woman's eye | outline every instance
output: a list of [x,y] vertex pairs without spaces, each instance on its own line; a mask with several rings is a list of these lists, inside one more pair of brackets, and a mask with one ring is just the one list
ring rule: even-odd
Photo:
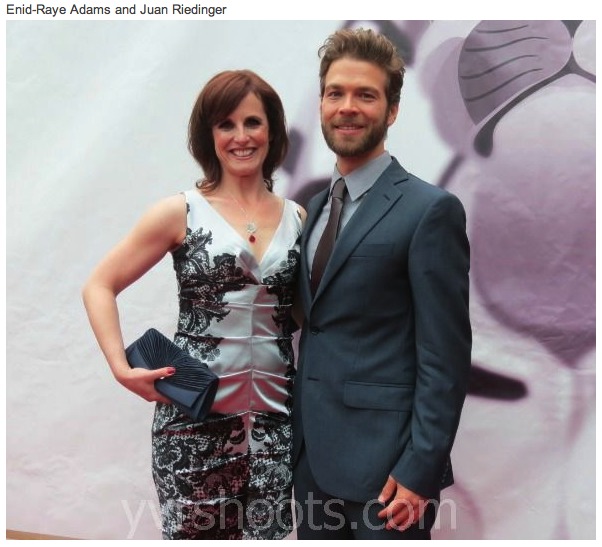
[[229,130],[233,128],[233,123],[227,120],[222,122],[217,125],[218,129],[225,130]]
[[260,126],[262,123],[260,119],[255,118],[251,118],[246,121],[246,125],[249,127],[253,127],[254,128]]

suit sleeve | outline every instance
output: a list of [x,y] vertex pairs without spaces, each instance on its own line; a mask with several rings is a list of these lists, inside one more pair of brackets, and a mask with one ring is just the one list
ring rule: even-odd
[[469,246],[466,234],[466,223],[464,210],[459,200],[451,194],[445,194],[428,207],[418,225],[410,244],[408,266],[414,309],[417,368],[415,393],[411,422],[411,437],[391,475],[404,486],[426,497],[439,495],[441,480],[456,433],[466,392],[471,360],[472,336],[469,315]]

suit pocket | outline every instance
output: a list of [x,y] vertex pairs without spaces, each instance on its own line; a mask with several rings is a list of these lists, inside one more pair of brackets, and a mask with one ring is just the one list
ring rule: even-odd
[[356,408],[380,410],[403,411],[411,411],[414,391],[414,386],[410,385],[380,384],[347,381],[344,387],[344,404],[349,407]]
[[393,250],[393,244],[362,244],[357,247],[350,256],[353,257],[366,257],[387,256],[392,254]]

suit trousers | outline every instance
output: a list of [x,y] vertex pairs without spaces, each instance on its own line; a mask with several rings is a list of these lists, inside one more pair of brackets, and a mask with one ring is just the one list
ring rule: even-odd
[[296,530],[298,540],[354,540],[407,540],[430,539],[430,531],[435,521],[438,503],[429,503],[421,520],[405,530],[386,530],[384,520],[376,515],[384,508],[376,499],[363,503],[336,498],[322,491],[316,483],[310,467],[305,446],[303,446],[294,470],[294,492],[296,512]]

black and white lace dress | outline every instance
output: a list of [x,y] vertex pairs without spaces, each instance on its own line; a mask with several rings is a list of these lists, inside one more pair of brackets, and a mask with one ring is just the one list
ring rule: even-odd
[[298,205],[285,199],[281,221],[261,261],[257,262],[247,241],[195,189],[184,193],[187,205],[187,235],[182,245],[172,253],[179,289],[179,320],[174,343],[207,364],[220,378],[220,386],[210,416],[202,423],[193,423],[172,405],[157,404],[153,426],[153,475],[160,501],[165,539],[277,539],[285,537],[292,529],[291,500],[292,475],[291,464],[291,397],[294,372],[290,311],[299,264],[298,241],[302,226]]

